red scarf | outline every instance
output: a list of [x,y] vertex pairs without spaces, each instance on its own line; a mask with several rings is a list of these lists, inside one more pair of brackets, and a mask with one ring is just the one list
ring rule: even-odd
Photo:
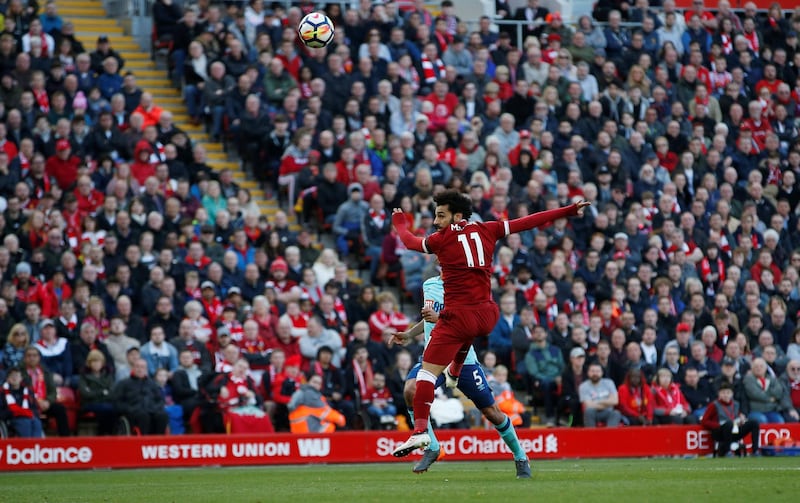
[[372,387],[373,377],[373,371],[371,362],[367,361],[365,370],[362,370],[359,364],[353,359],[352,364],[358,383],[360,394],[362,397],[367,396],[368,389]]
[[15,417],[22,417],[33,418],[33,412],[30,406],[29,395],[29,388],[23,385],[22,389],[23,391],[23,397],[22,404],[17,404],[16,398],[12,394],[9,383],[4,383],[3,388],[6,402],[9,409]]
[[50,109],[49,100],[46,90],[43,89],[39,90],[32,90],[36,101],[39,106],[41,112],[45,113],[49,113]]
[[726,34],[721,34],[721,42],[724,55],[730,55],[733,51],[733,42],[732,37]]
[[445,66],[441,60],[437,58],[433,63],[427,56],[423,55],[421,61],[422,62],[423,78],[425,84],[433,84],[438,80],[445,77],[446,72]]
[[758,38],[757,33],[754,31],[750,33],[744,32],[743,35],[748,42],[749,48],[756,54],[760,54],[760,47]]
[[334,304],[334,311],[338,314],[340,319],[347,325],[347,318],[346,307],[343,301],[339,297],[335,297]]
[[386,214],[384,210],[377,212],[371,208],[369,212],[370,217],[378,228],[382,228],[386,217]]
[[38,399],[46,399],[47,395],[46,385],[44,373],[41,367],[37,366],[32,372],[28,371],[30,378],[31,382],[34,392],[34,396]]
[[28,176],[30,164],[30,160],[22,153],[20,152],[18,156],[20,164],[21,178],[25,178]]
[[[46,34],[43,32],[40,36],[42,53],[41,51],[41,57],[46,58],[50,57],[49,56],[49,46],[48,46]],[[28,34],[32,37],[35,35]]]

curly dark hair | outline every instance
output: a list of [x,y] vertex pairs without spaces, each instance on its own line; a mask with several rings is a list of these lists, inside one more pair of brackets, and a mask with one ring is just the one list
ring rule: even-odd
[[461,213],[463,219],[469,219],[472,214],[472,207],[470,199],[464,194],[456,190],[448,189],[434,197],[434,201],[437,206],[447,206],[450,212],[454,214]]

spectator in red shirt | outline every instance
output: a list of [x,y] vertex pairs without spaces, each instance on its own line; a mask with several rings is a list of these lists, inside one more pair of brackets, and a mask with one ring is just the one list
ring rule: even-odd
[[78,176],[78,169],[81,162],[78,157],[72,155],[72,148],[68,139],[62,138],[57,141],[55,146],[56,154],[47,159],[46,166],[46,174],[54,178],[59,188],[63,190],[69,190],[74,186]]
[[151,157],[153,150],[149,142],[144,139],[137,142],[134,153],[133,161],[130,165],[131,175],[138,183],[140,186],[144,186],[146,179],[155,175],[155,164],[151,162]]
[[143,129],[149,126],[156,126],[159,122],[160,117],[163,110],[159,107],[153,104],[153,98],[151,93],[143,92],[138,106],[133,113],[138,113],[142,115],[143,119],[142,129]]
[[759,151],[764,150],[765,146],[766,137],[768,133],[772,132],[772,128],[769,122],[763,119],[762,115],[764,108],[760,101],[751,101],[748,105],[749,118],[743,121],[740,131],[751,131],[753,140]]
[[372,340],[379,343],[383,341],[383,334],[386,330],[399,332],[405,330],[409,325],[409,320],[403,313],[399,311],[396,299],[391,292],[383,292],[377,296],[378,306],[378,310],[371,315],[369,319],[370,332]]
[[619,403],[618,408],[622,414],[624,420],[630,425],[648,425],[652,424],[653,418],[653,399],[651,389],[642,378],[642,373],[640,369],[634,367],[629,370],[622,385],[618,389]]
[[42,310],[42,316],[46,318],[50,317],[55,313],[51,311],[49,302],[47,302],[47,296],[43,286],[32,274],[31,265],[27,262],[19,262],[15,269],[15,277],[13,281],[16,288],[16,298],[24,304],[36,303]]
[[435,131],[444,129],[446,125],[448,118],[453,115],[455,108],[458,103],[458,99],[455,94],[449,92],[449,86],[447,82],[443,80],[438,80],[434,85],[433,91],[424,100],[434,105],[432,110],[428,115],[430,122],[429,129]]
[[106,196],[100,191],[95,189],[89,175],[83,175],[78,178],[77,187],[74,193],[77,199],[79,212],[83,215],[95,213],[100,206],[102,206]]
[[[769,62],[764,66],[763,73],[763,78],[756,84],[755,89],[756,95],[760,95],[760,91],[764,87],[768,88],[771,95],[777,94],[778,86],[784,82],[777,78],[777,71],[774,63]],[[753,117],[752,113],[750,117]]]

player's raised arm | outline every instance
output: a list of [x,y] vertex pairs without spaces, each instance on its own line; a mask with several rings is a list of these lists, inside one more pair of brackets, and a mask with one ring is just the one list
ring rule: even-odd
[[423,246],[423,239],[412,234],[408,229],[408,222],[403,211],[398,208],[394,208],[392,215],[392,222],[394,228],[404,245],[410,250],[421,252],[426,252]]
[[416,324],[405,331],[399,332],[392,332],[392,337],[388,342],[388,346],[391,347],[395,344],[401,345],[405,345],[419,335],[423,333],[424,329],[424,323],[422,319]]
[[523,217],[509,221],[509,233],[511,234],[532,229],[559,219],[574,216],[582,216],[584,208],[592,204],[586,201],[581,201],[571,205],[555,209],[539,212]]

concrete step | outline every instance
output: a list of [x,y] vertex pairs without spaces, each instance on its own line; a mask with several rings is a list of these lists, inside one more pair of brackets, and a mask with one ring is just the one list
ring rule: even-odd
[[156,99],[156,101],[161,98],[172,98],[176,97],[181,98],[181,95],[179,91],[173,88],[163,88],[161,89],[147,89]]
[[142,87],[152,88],[156,89],[166,87],[171,87],[171,82],[167,78],[163,76],[163,71],[162,76],[158,77],[142,78],[137,78],[137,83]]
[[140,79],[164,78],[165,72],[166,71],[154,68],[150,69],[142,69],[136,68],[135,70],[132,68],[128,68],[128,64],[125,68],[135,72],[137,79],[142,80]]
[[[137,59],[133,56],[138,52],[143,52],[143,51],[140,45],[131,39],[126,41],[112,42],[110,36],[111,47],[122,55],[124,59],[128,60],[127,53],[131,53],[132,59]],[[78,38],[84,45],[88,49],[94,50],[98,35],[92,36],[83,36],[79,34]],[[149,59],[149,53],[144,53],[145,59]]]
[[72,6],[62,5],[59,1],[58,11],[59,15],[65,19],[70,20],[74,17],[85,17],[106,18],[107,14],[101,6]]
[[180,97],[162,97],[157,98],[158,105],[163,108],[167,109],[172,110],[179,106],[183,105],[183,99]]
[[80,30],[106,32],[110,35],[113,34],[123,34],[124,30],[122,26],[118,24],[115,19],[104,16],[95,16],[91,17],[69,17],[68,19],[72,22],[76,29],[78,37],[86,35],[84,32]]
[[141,47],[136,48],[136,52],[126,51],[124,55],[126,61],[135,62],[133,61],[152,63],[152,61],[150,58],[150,54],[142,49]]
[[102,2],[98,0],[59,0],[58,5],[58,10],[61,15],[62,13],[62,8],[67,7],[98,7],[102,8]]
[[[142,48],[133,37],[126,35],[123,28],[115,20],[108,17],[98,0],[59,0],[59,13],[66,19],[73,21],[79,38],[87,48],[94,48],[98,36],[105,35],[109,37],[112,47],[119,52],[126,61],[126,69],[136,73],[138,85],[144,90],[153,93],[156,104],[172,112],[177,126],[189,133],[193,140],[205,146],[209,165],[216,170],[229,169],[233,171],[233,177],[240,186],[249,190],[263,214],[272,216],[279,210],[276,199],[267,200],[264,192],[256,181],[248,179],[246,174],[240,168],[240,162],[230,160],[221,143],[211,142],[203,125],[196,126],[189,123],[181,92],[173,88],[164,69],[158,67],[150,58],[149,52]],[[293,225],[293,230],[299,230],[299,226]]]

